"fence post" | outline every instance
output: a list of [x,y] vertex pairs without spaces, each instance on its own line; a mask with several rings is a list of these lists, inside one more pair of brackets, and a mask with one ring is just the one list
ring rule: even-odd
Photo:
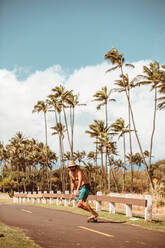
[[[35,198],[31,198],[33,199],[31,200],[33,205],[35,202]],[[34,190],[33,194],[35,195],[36,193]]]
[[[65,199],[64,201],[64,205],[66,208],[69,204],[69,199]],[[69,195],[69,191],[65,191],[65,194],[68,195]]]
[[[13,203],[18,203],[18,197],[16,197],[14,196],[13,199]],[[14,195],[16,194],[18,194],[18,192],[14,192]]]
[[147,201],[147,206],[145,208],[145,221],[152,221],[152,196],[150,195],[146,195],[145,198]]
[[[19,203],[23,202],[22,201],[22,197],[19,197]],[[18,193],[21,194],[23,194],[23,192]]]
[[[37,203],[40,204],[40,198],[37,197]],[[42,192],[40,191],[38,191],[38,194],[42,194]]]
[[[132,217],[132,205],[130,204],[126,204],[126,216],[128,217]],[[126,194],[126,198],[132,198],[132,194]]]
[[[115,214],[116,210],[115,206],[116,208],[116,206],[115,202],[110,202],[109,205],[109,213],[114,214]],[[116,194],[114,193],[110,193],[109,196],[114,197],[115,197]]]
[[[101,207],[101,201],[97,201],[96,199],[96,212],[100,211]],[[102,192],[97,192],[97,196],[102,196]]]
[[[56,204],[57,206],[61,205],[61,201],[62,202],[60,198],[58,196],[56,200]],[[57,191],[57,194],[61,194],[61,191]]]
[[[27,200],[27,202],[30,202],[31,198],[28,197]],[[31,195],[31,192],[28,192],[26,193]]]
[[[76,206],[76,200],[74,198],[72,202],[73,202],[73,208],[77,207]],[[74,190],[73,192],[74,196],[76,194],[76,190]]]
[[[43,203],[41,204],[46,204],[46,198],[44,196],[41,201]],[[47,191],[44,191],[44,194],[47,194]]]
[[[50,196],[49,203],[52,204],[54,203],[54,199],[51,197]],[[50,190],[50,194],[53,194],[55,192],[51,191]]]

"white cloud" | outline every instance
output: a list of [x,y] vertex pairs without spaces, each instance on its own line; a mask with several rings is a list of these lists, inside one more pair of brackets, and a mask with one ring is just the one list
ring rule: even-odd
[[[18,131],[22,131],[26,137],[33,137],[44,142],[44,125],[42,113],[38,114],[32,114],[32,110],[34,105],[38,100],[45,99],[53,87],[63,82],[66,88],[80,94],[80,103],[87,103],[87,106],[79,107],[76,109],[75,128],[75,150],[84,150],[88,151],[94,148],[93,141],[85,132],[94,119],[104,119],[104,108],[99,111],[96,110],[96,102],[92,102],[92,95],[106,85],[110,89],[114,87],[115,80],[119,79],[120,71],[113,71],[109,73],[104,72],[111,67],[105,62],[101,64],[93,66],[88,66],[75,71],[67,78],[66,73],[62,70],[60,66],[54,66],[43,71],[37,71],[23,81],[18,81],[16,77],[16,71],[0,70],[0,97],[1,101],[0,108],[0,114],[1,118],[0,127],[0,139],[6,144],[10,138],[14,136]],[[132,98],[134,114],[137,127],[138,133],[142,142],[143,149],[149,149],[150,136],[152,129],[153,107],[153,96],[148,87],[142,87],[133,90],[131,97]],[[164,150],[165,144],[163,123],[165,122],[165,116],[163,111],[158,111],[154,144],[153,149],[153,154],[156,160],[164,158]],[[127,124],[127,103],[124,94],[113,93],[112,98],[116,98],[116,102],[110,102],[109,107],[109,112],[108,117],[110,122],[115,121],[118,117],[123,117]],[[136,75],[142,73],[142,65],[149,65],[149,61],[140,61],[134,63],[136,69],[124,68],[124,71],[129,73],[131,79]],[[52,149],[58,153],[58,142],[57,137],[51,135],[51,130],[49,129],[49,143]],[[50,112],[48,115],[48,126],[49,128],[53,125],[54,115]],[[136,140],[133,139],[134,152],[139,151]],[[122,152],[122,142],[120,141],[118,150]],[[68,145],[66,141],[66,150]]]

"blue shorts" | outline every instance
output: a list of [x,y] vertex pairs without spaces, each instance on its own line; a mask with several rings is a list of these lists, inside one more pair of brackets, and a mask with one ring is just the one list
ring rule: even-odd
[[87,201],[86,200],[90,192],[90,185],[89,184],[85,184],[80,187],[78,196],[76,200],[76,204],[77,202],[78,204],[79,200]]

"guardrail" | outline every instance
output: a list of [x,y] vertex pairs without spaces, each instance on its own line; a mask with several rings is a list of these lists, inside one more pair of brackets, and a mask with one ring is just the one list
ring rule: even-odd
[[[89,201],[94,201],[96,205],[96,211],[100,211],[101,209],[101,202],[108,202],[109,204],[109,211],[111,214],[115,214],[116,210],[116,203],[125,204],[126,214],[127,217],[133,217],[132,208],[133,205],[140,206],[145,208],[145,212],[144,215],[145,221],[152,221],[152,199],[151,195],[147,195],[146,194],[145,199],[139,199],[135,198],[130,194],[126,194],[125,197],[116,196],[116,194],[112,193],[106,196],[102,195],[102,192],[97,192],[97,195],[89,195],[88,198]],[[46,190],[43,193],[39,191],[40,192],[33,192],[33,194],[30,192],[24,192],[26,193],[20,192],[21,193],[17,192],[14,193],[13,202],[16,203],[21,203],[30,202],[30,201],[34,204],[35,202],[45,204],[49,201],[48,203],[51,204],[61,205],[62,204],[62,200],[64,200],[64,206],[68,206],[71,202],[72,200],[72,206],[76,208],[76,201],[75,203],[76,196],[74,196],[71,200],[71,194],[70,196],[69,191],[65,191],[65,194],[63,194],[59,191],[58,190],[55,194],[52,190],[49,194]]]

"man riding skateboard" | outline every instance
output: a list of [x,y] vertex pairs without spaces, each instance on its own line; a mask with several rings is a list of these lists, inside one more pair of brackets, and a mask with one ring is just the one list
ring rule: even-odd
[[73,197],[73,192],[75,184],[76,186],[76,194],[77,198],[76,199],[77,207],[81,208],[91,213],[91,215],[88,219],[87,218],[88,222],[93,222],[97,221],[98,214],[92,209],[86,201],[87,198],[90,192],[90,187],[89,183],[85,177],[84,173],[82,171],[79,167],[79,166],[75,164],[73,160],[70,160],[68,167],[69,168],[70,184],[71,197]]

